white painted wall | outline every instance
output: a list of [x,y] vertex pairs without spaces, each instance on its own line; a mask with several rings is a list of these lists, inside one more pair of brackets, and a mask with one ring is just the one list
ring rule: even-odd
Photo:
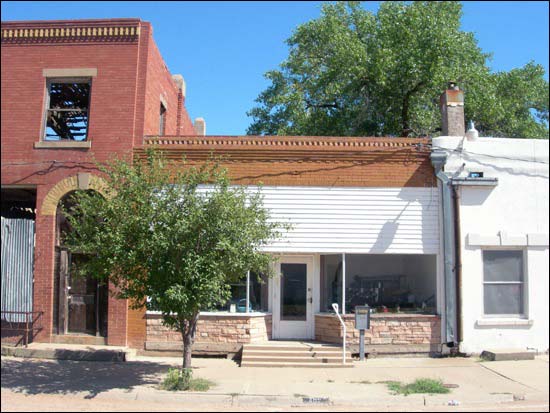
[[[463,339],[461,351],[478,353],[486,349],[505,348],[535,348],[541,351],[547,350],[549,345],[549,255],[548,251],[549,213],[549,168],[548,164],[549,140],[482,138],[472,141],[457,137],[442,137],[433,139],[433,147],[444,147],[450,156],[444,170],[448,175],[464,177],[470,172],[484,171],[484,177],[497,177],[499,182],[496,187],[461,186],[459,191],[460,199],[460,221],[462,264],[462,305]],[[526,274],[526,316],[515,318],[486,317],[483,313],[483,272],[482,249],[520,249],[524,251]]]
[[437,188],[353,188],[331,187],[263,187],[264,206],[269,209],[273,220],[290,223],[293,227],[279,240],[265,249],[270,252],[293,253],[300,252],[323,253],[386,253],[437,254],[439,250],[438,195]]

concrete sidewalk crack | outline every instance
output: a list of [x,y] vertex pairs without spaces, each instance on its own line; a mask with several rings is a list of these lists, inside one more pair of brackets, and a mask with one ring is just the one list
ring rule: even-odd
[[513,382],[517,383],[521,385],[537,392],[539,392],[541,391],[537,389],[520,382],[511,378],[488,367],[480,363],[479,366],[480,366],[495,374]]

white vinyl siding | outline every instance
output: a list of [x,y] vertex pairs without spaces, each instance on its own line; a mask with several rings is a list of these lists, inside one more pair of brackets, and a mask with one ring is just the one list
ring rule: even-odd
[[282,239],[275,242],[264,250],[272,252],[363,253],[390,253],[437,254],[439,250],[438,207],[438,188],[358,188],[336,187],[262,187],[264,198],[264,206],[269,209],[273,220],[292,223],[293,229],[285,234]]

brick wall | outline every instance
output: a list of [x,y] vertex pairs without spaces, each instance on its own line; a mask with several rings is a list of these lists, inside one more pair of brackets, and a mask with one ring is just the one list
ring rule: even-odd
[[[147,75],[145,101],[145,112],[144,135],[159,135],[160,110],[161,96],[162,96],[165,104],[166,114],[165,135],[184,134],[194,134],[193,126],[186,109],[184,105],[184,99],[172,78],[160,53],[155,43],[152,39],[152,29],[148,29],[151,30],[147,34],[150,38],[148,50],[147,67]],[[180,120],[180,124],[179,128],[177,127],[178,115]]]
[[128,346],[132,348],[143,349],[145,341],[147,336],[146,317],[146,312],[145,308],[137,309],[133,309],[129,308],[128,311],[127,342]]
[[[127,346],[128,309],[128,300],[122,300],[114,298],[111,294],[109,294],[108,301],[108,311],[107,316],[108,320],[107,327],[107,344],[115,346]],[[109,288],[112,292],[114,290],[114,286],[110,283]]]
[[163,151],[168,158],[177,162],[185,157],[187,164],[178,163],[176,167],[180,168],[198,166],[208,159],[211,154],[221,157],[220,166],[227,168],[232,182],[239,184],[326,186],[375,187],[429,187],[437,185],[429,157],[430,152],[427,148],[429,140],[425,139],[326,137],[286,137],[280,136],[258,137],[182,137],[148,138],[144,147],[135,147],[134,152],[137,156],[143,156],[145,147],[151,146]]
[[[1,73],[1,185],[23,185],[36,187],[37,195],[34,301],[34,311],[43,311],[43,328],[36,341],[50,341],[52,332],[55,225],[55,216],[43,216],[42,205],[45,197],[57,183],[80,172],[97,173],[93,160],[103,161],[115,154],[121,155],[130,154],[135,143],[142,145],[144,130],[158,129],[158,107],[161,90],[166,88],[166,99],[169,107],[167,133],[192,133],[193,129],[182,101],[178,106],[178,91],[152,39],[150,24],[136,19],[111,19],[56,22],[2,22]],[[43,74],[43,69],[83,69],[97,69],[97,75],[92,78],[88,133],[91,149],[38,149],[33,146],[40,141],[43,131],[46,90],[46,79]],[[143,343],[145,335],[145,322],[139,314],[128,310],[126,302],[109,299],[108,322],[108,344]],[[118,36],[114,33],[122,27],[140,29],[142,35]],[[146,104],[151,106],[154,99],[157,110],[157,117],[145,116]],[[177,109],[179,105],[182,126],[180,132],[176,128]],[[94,33],[88,37],[82,35],[84,29],[93,28]],[[54,31],[64,32],[61,36]]]
[[[248,161],[237,160],[228,162],[221,162],[220,165],[228,169],[230,178],[233,183],[245,185],[256,185],[260,183],[264,185],[313,186],[370,187],[421,187],[432,186],[433,170],[430,163],[409,165],[388,163],[382,162],[325,160],[327,161],[289,161],[271,160]],[[199,164],[195,162],[189,162],[189,166]]]

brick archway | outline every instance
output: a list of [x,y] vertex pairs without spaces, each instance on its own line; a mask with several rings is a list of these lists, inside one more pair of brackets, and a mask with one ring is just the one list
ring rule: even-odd
[[82,189],[86,190],[89,189],[94,190],[105,196],[106,194],[106,182],[100,177],[86,173],[79,173],[79,174],[66,178],[56,184],[48,193],[45,197],[41,209],[41,215],[51,216],[55,216],[59,202],[65,194],[75,190]]

